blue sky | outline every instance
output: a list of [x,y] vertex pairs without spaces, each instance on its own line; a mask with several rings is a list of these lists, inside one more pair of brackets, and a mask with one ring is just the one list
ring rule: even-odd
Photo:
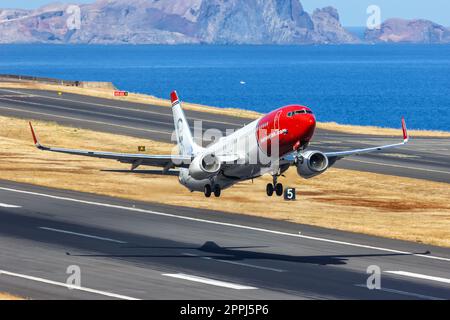
[[306,11],[311,12],[316,8],[331,5],[338,8],[342,23],[346,26],[365,26],[368,15],[365,13],[369,5],[378,5],[381,10],[381,15],[382,21],[394,17],[411,19],[414,18],[422,18],[431,20],[435,22],[446,26],[450,26],[450,0],[432,0],[428,1],[420,0],[300,0]]
[[[316,8],[331,5],[338,8],[343,25],[348,26],[365,26],[367,18],[366,10],[368,6],[374,4],[379,6],[381,10],[382,20],[393,17],[410,18],[423,18],[428,19],[446,26],[450,26],[450,0],[432,0],[428,1],[420,0],[300,0],[307,12],[311,12]],[[7,8],[11,7],[20,8],[36,8],[42,5],[52,2],[51,0],[0,0],[0,8]],[[59,0],[59,2],[76,3],[84,3],[95,2],[92,0]]]

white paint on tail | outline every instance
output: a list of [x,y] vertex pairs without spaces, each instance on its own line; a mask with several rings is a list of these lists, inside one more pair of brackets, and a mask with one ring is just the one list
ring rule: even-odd
[[193,155],[198,153],[202,148],[195,143],[187,120],[181,106],[181,103],[179,99],[176,91],[171,92],[172,109],[173,113],[174,124],[179,152],[180,155]]

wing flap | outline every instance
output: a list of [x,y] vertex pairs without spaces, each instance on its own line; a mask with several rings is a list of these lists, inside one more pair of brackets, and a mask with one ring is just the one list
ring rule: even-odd
[[178,155],[157,155],[135,154],[121,153],[75,149],[51,147],[41,145],[30,121],[30,126],[34,143],[39,150],[69,154],[74,155],[116,160],[122,163],[138,164],[136,167],[140,165],[144,165],[162,167],[188,167],[192,159],[190,156]]

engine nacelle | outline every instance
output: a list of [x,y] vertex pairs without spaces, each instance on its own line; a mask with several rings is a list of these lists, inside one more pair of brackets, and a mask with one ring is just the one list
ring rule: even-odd
[[308,179],[321,174],[326,171],[329,166],[329,161],[327,156],[323,153],[319,151],[308,151],[304,153],[299,159],[297,163],[297,172],[302,178]]
[[221,164],[218,158],[213,154],[203,154],[195,157],[189,167],[189,175],[193,178],[197,180],[201,180],[206,179],[218,173],[220,169]]

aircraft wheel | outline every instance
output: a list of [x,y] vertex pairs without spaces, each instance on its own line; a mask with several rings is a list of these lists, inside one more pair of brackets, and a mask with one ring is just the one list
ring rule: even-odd
[[205,185],[204,189],[204,193],[205,197],[209,198],[210,197],[212,192],[211,187],[208,183],[207,185]]
[[267,184],[266,189],[267,196],[269,196],[269,197],[273,195],[274,189],[273,185],[271,184]]
[[220,197],[221,193],[221,189],[219,185],[215,185],[214,188],[214,193],[215,197]]
[[283,194],[283,185],[281,183],[277,183],[275,187],[275,191],[277,196],[282,196]]

